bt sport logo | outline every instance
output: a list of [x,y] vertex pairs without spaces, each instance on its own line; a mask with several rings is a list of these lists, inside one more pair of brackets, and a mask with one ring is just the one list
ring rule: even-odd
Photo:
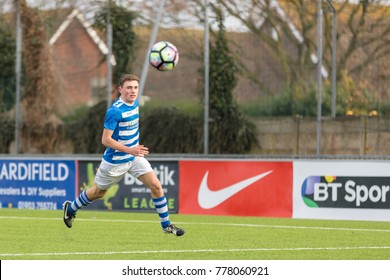
[[302,185],[301,195],[304,202],[307,206],[315,208],[356,208],[379,209],[390,209],[390,205],[389,201],[390,197],[390,177],[347,177],[325,176],[310,176],[305,179]]

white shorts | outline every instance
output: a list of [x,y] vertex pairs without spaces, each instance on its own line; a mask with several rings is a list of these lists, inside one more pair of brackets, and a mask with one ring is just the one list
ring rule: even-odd
[[120,181],[124,177],[127,172],[136,178],[149,172],[153,170],[148,160],[143,157],[135,157],[134,160],[126,163],[118,164],[113,164],[109,163],[104,160],[103,159],[96,174],[94,182],[97,187],[103,190],[107,190],[114,184]]

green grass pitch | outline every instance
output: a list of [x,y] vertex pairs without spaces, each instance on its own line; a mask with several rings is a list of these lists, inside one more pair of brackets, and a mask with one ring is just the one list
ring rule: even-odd
[[71,229],[66,228],[62,220],[62,211],[0,209],[0,259],[5,260],[170,260],[178,259],[183,260],[390,260],[390,223],[386,222],[314,220],[249,217],[207,216],[170,214],[171,220],[187,231],[183,237],[163,234],[156,213],[134,213],[102,211],[89,211],[85,209],[79,211]]

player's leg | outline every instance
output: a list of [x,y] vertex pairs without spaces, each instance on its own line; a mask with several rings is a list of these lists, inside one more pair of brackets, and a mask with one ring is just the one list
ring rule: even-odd
[[88,205],[93,201],[99,198],[103,197],[107,190],[102,190],[95,186],[85,190],[73,201],[65,201],[63,205],[64,211],[64,222],[68,228],[72,227],[72,224],[78,210]]
[[139,158],[137,157],[132,166],[131,173],[138,179],[147,187],[151,190],[152,200],[159,216],[160,222],[164,232],[167,233],[171,233],[177,236],[183,235],[186,232],[182,229],[177,227],[170,222],[167,200],[164,194],[163,189],[161,183],[156,176],[149,163],[146,159],[141,157]]
[[100,166],[95,176],[94,182],[95,186],[92,187],[85,190],[73,201],[65,201],[63,205],[64,212],[63,217],[64,222],[67,227],[71,228],[74,219],[78,210],[86,206],[87,206],[95,200],[104,197],[108,189],[114,184],[121,180],[130,166],[125,164],[120,166],[117,165],[115,166],[108,164],[103,161]]

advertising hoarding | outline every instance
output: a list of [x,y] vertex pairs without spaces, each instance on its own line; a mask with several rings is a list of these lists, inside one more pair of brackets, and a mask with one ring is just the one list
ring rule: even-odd
[[343,220],[367,220],[390,221],[390,178],[389,174],[390,166],[390,162],[382,161],[330,161],[324,160],[320,161],[300,160],[294,161],[294,205],[293,218],[300,218],[330,219]]
[[235,215],[240,216],[292,217],[292,162],[225,160],[227,161],[199,160],[180,160],[180,177],[179,212],[183,214]]
[[76,162],[73,160],[27,160],[11,159],[9,160],[0,160],[0,208],[38,209],[39,210],[54,210],[62,208],[62,203],[66,200],[71,200],[75,197],[76,175]]
[[[141,212],[156,212],[155,208],[151,198],[150,190],[139,181],[129,174],[126,174],[122,180],[110,188],[102,199],[96,200],[88,206],[88,209],[98,209],[119,210]],[[157,177],[161,182],[167,200],[170,213],[177,213],[178,209],[178,178],[179,174],[177,161],[150,161],[151,164]],[[78,193],[93,186],[95,174],[101,161],[79,161]]]

